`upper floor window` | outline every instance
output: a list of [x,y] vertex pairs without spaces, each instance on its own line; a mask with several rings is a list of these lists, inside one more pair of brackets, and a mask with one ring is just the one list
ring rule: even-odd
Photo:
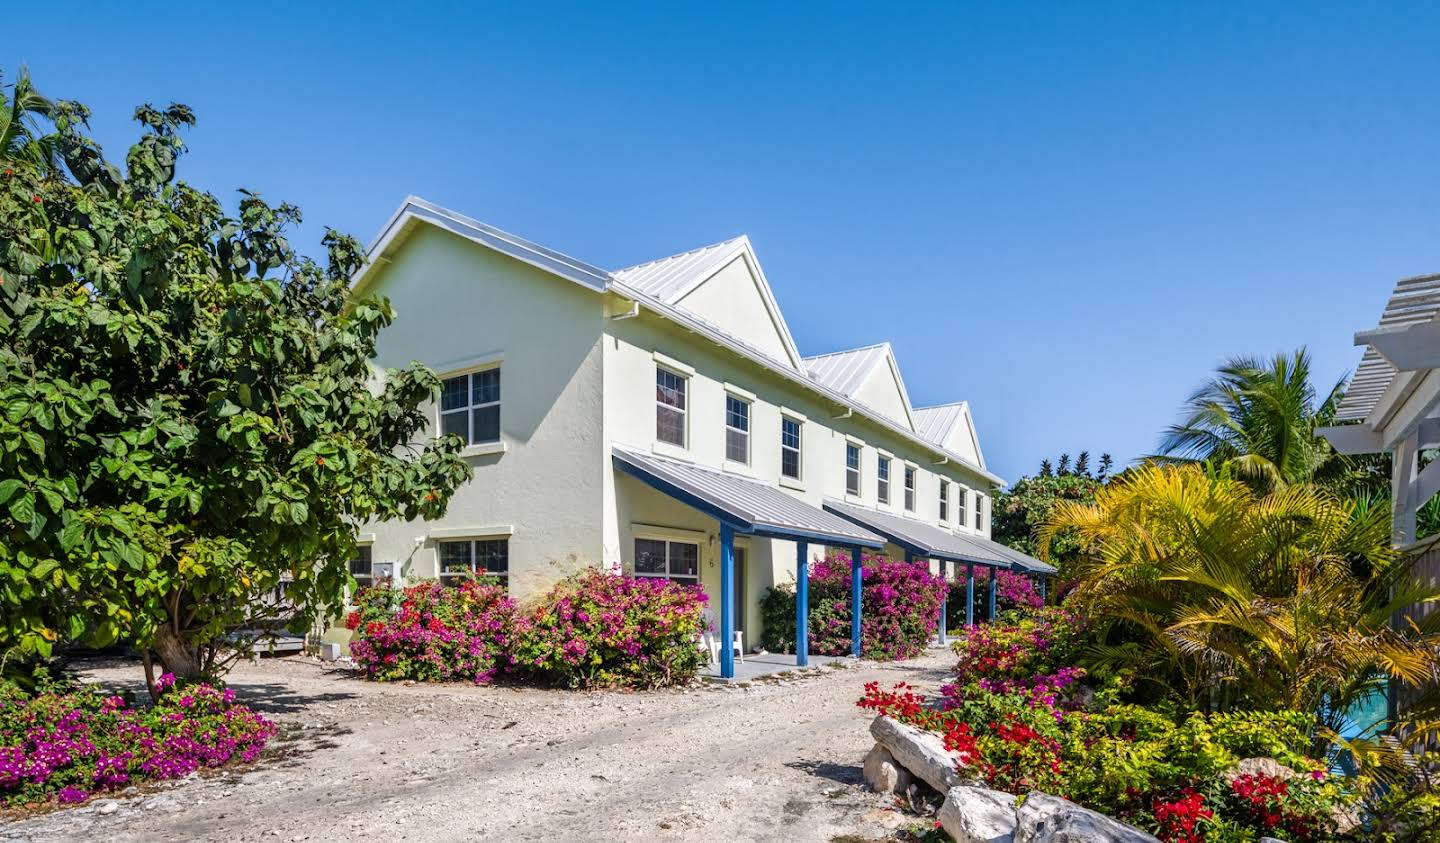
[[781,472],[783,476],[797,480],[801,479],[801,449],[802,445],[801,430],[801,421],[791,418],[782,416],[781,431]]
[[445,379],[442,386],[441,405],[441,429],[443,434],[455,434],[464,439],[467,445],[494,443],[500,441],[500,369],[497,367]]
[[645,538],[635,538],[635,576],[640,577],[664,578],[675,582],[698,584],[699,576],[699,545],[693,542],[673,541]]
[[939,519],[943,522],[949,523],[949,482],[941,477],[939,485]]
[[656,425],[656,436],[658,440],[681,447],[686,447],[687,377],[657,366],[656,393],[657,408]]
[[370,587],[373,583],[373,564],[372,547],[368,545],[357,545],[354,558],[349,561],[349,572],[356,582],[358,588]]
[[438,543],[440,564],[439,579],[444,585],[458,585],[460,581],[477,575],[497,577],[503,585],[508,583],[508,538],[495,539],[442,541]]
[[959,491],[957,506],[958,514],[957,520],[959,525],[963,527],[966,522],[967,514],[967,499],[969,494],[969,490],[962,487]]
[[890,500],[890,471],[891,459],[882,455],[878,458],[877,471],[877,498],[879,503],[888,504]]
[[860,480],[860,446],[852,443],[846,443],[846,492],[852,495],[859,496],[861,487]]
[[726,437],[726,459],[734,462],[749,464],[750,403],[732,395],[726,395],[725,429]]
[[916,469],[911,466],[906,466],[904,470],[904,509],[909,512],[915,512],[916,476]]
[[978,531],[983,531],[983,515],[986,498],[977,491],[975,505],[975,529]]

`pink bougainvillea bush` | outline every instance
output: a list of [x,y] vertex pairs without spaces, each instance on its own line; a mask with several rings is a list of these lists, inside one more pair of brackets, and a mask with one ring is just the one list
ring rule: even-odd
[[707,657],[696,644],[696,636],[703,631],[703,610],[708,598],[699,587],[656,578],[642,578],[588,569],[559,582],[525,618],[525,627],[515,650],[516,670],[543,682],[569,687],[620,687],[640,689],[682,684],[695,678]]
[[[1045,603],[1031,577],[1024,574],[1006,570],[995,571],[997,592],[997,612],[1018,611],[1022,613],[1034,611],[1043,607]],[[947,602],[947,624],[952,629],[959,629],[964,625],[966,586],[962,567],[959,578],[950,580]],[[977,622],[986,618],[988,607],[988,583],[992,568],[977,566],[975,570],[975,580],[973,616]]]
[[512,666],[516,636],[523,627],[515,606],[502,587],[484,579],[462,581],[457,587],[447,587],[433,581],[396,590],[384,586],[362,589],[355,598],[358,609],[347,618],[347,625],[357,633],[350,645],[351,657],[369,678],[378,680],[461,681],[488,683]]
[[[943,579],[929,572],[929,567],[862,552],[862,655],[867,658],[893,660],[908,658],[922,652],[937,631],[940,607],[945,592]],[[809,575],[809,652],[821,655],[848,655],[851,650],[851,570],[849,553],[832,554],[812,565]],[[760,606],[764,627],[763,646],[774,651],[793,652],[795,633],[795,595],[793,587],[772,589]]]
[[200,684],[178,687],[168,673],[157,682],[161,697],[150,708],[130,708],[122,697],[105,695],[92,686],[47,688],[32,696],[13,689],[0,689],[0,802],[14,806],[51,802],[78,803],[100,793],[147,781],[179,778],[201,769],[254,761],[276,730],[272,723],[234,700],[234,692]]

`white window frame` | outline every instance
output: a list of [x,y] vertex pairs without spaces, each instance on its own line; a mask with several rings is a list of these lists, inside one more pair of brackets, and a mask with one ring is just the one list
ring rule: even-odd
[[[847,440],[845,444],[845,491],[848,496],[861,497],[863,489],[862,484],[863,446],[856,442]],[[855,456],[855,463],[853,467],[849,464],[852,450]],[[852,491],[852,477],[854,482]]]
[[938,497],[939,521],[943,524],[949,525],[949,498],[950,482],[943,478],[939,478]]
[[[636,577],[664,579],[700,586],[704,563],[705,534],[701,533],[692,533],[688,531],[672,530],[632,529],[630,570]],[[665,554],[665,573],[643,572],[638,569],[638,554],[636,543],[643,540],[648,541],[662,542],[666,545]],[[671,546],[677,544],[693,545],[696,550],[696,571],[694,575],[673,573],[671,569],[672,561]]]
[[[727,391],[726,395],[724,420],[725,436],[725,459],[730,462],[749,466],[751,459],[751,429],[753,425],[753,402],[739,395]],[[745,427],[743,429],[732,426],[730,408],[732,401],[743,409]],[[744,449],[743,459],[735,459],[730,453],[730,441],[732,435],[739,437]]]
[[[503,375],[501,362],[492,362],[452,371],[441,375],[442,393],[435,401],[434,431],[441,433],[444,429],[444,416],[464,412],[466,421],[465,450],[469,452],[480,450],[503,450]],[[473,382],[474,376],[494,370],[500,379],[500,399],[473,404],[474,387]],[[496,439],[477,442],[474,430],[474,410],[497,407]],[[443,398],[444,382],[460,378],[466,378],[466,405],[445,410]]]
[[[508,592],[510,580],[510,570],[509,535],[493,535],[491,536],[472,536],[436,539],[436,575],[439,582],[448,585],[447,579],[456,579],[468,576],[473,577],[477,575],[489,576],[497,579]],[[477,549],[476,544],[481,542],[499,542],[504,544],[506,569],[502,572],[496,572],[485,569],[477,568]],[[446,573],[444,569],[445,564],[443,545],[468,544],[469,571]]]
[[892,457],[881,453],[877,460],[877,503],[886,505],[890,504],[890,489]]
[[918,467],[910,464],[905,464],[903,471],[903,510],[913,514],[916,510],[916,496],[918,481]]
[[[689,441],[688,425],[689,419],[689,390],[690,376],[684,373],[677,368],[660,363],[656,363],[656,394],[655,399],[656,415],[655,438],[657,442],[670,447],[688,449]],[[658,393],[661,388],[659,380],[662,373],[674,377],[680,384],[679,392],[683,403],[682,407],[676,407],[661,400]],[[680,430],[682,442],[678,443],[662,438],[660,434],[660,423],[661,413],[666,411],[674,412],[680,414]]]
[[957,523],[962,527],[967,527],[967,521],[969,509],[968,504],[969,493],[970,491],[967,487],[961,486],[958,498]]
[[[347,562],[347,569],[356,584],[354,592],[358,593],[359,589],[369,587],[374,584],[374,569],[373,542],[356,542],[356,557]],[[355,573],[355,563],[362,561],[362,555],[368,555],[369,572],[363,575]]]
[[[782,414],[780,442],[781,457],[780,466],[780,472],[782,480],[786,479],[797,482],[802,482],[804,473],[803,466],[804,431],[804,419],[788,414]],[[788,421],[795,426],[797,445],[792,447],[785,444],[785,425]],[[796,475],[785,474],[785,454],[787,450],[793,451],[795,455]]]
[[987,497],[976,490],[975,507],[975,531],[984,533],[984,510]]

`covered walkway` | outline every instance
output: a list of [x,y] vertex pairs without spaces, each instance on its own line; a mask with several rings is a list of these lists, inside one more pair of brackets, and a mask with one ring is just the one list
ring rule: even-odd
[[736,679],[736,664],[733,647],[735,624],[735,535],[741,534],[796,542],[796,613],[797,633],[795,666],[808,667],[808,566],[810,542],[851,549],[852,560],[851,623],[851,655],[859,657],[861,644],[861,549],[883,549],[886,539],[866,528],[803,501],[779,489],[754,480],[635,449],[612,446],[612,460],[615,468],[672,498],[716,519],[720,525],[720,642],[720,679]]

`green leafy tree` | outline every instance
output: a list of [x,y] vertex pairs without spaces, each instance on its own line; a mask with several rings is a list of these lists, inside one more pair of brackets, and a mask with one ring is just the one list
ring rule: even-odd
[[[294,253],[285,231],[300,221],[299,209],[244,192],[232,217],[215,197],[174,179],[183,130],[195,121],[188,107],[140,107],[134,115],[144,128],[121,170],[84,133],[88,112],[77,103],[59,102],[46,141],[58,151],[63,169],[50,171],[32,156],[6,157],[0,180],[0,647],[7,657],[47,656],[56,641],[131,642],[178,676],[193,677],[217,671],[235,651],[225,646],[227,633],[294,612],[292,628],[304,628],[343,595],[359,522],[436,517],[469,473],[454,436],[425,442],[421,404],[439,390],[436,375],[418,364],[380,374],[369,365],[378,333],[394,316],[386,300],[349,300],[349,279],[364,259],[355,239],[327,232],[324,266]],[[294,609],[276,607],[277,589]]]
[[[1029,555],[1038,555],[1035,533],[1047,521],[1056,504],[1065,501],[1087,504],[1093,503],[1096,491],[1106,482],[1102,477],[1092,477],[1087,473],[1055,473],[1050,460],[1042,460],[1039,471],[1036,475],[1022,477],[997,496],[993,507],[992,538]],[[1053,538],[1051,552],[1061,572],[1059,577],[1064,580],[1066,563],[1080,547],[1075,539],[1062,534]],[[1069,455],[1062,455],[1061,464],[1069,469]],[[1107,454],[1100,463],[1108,470]]]

